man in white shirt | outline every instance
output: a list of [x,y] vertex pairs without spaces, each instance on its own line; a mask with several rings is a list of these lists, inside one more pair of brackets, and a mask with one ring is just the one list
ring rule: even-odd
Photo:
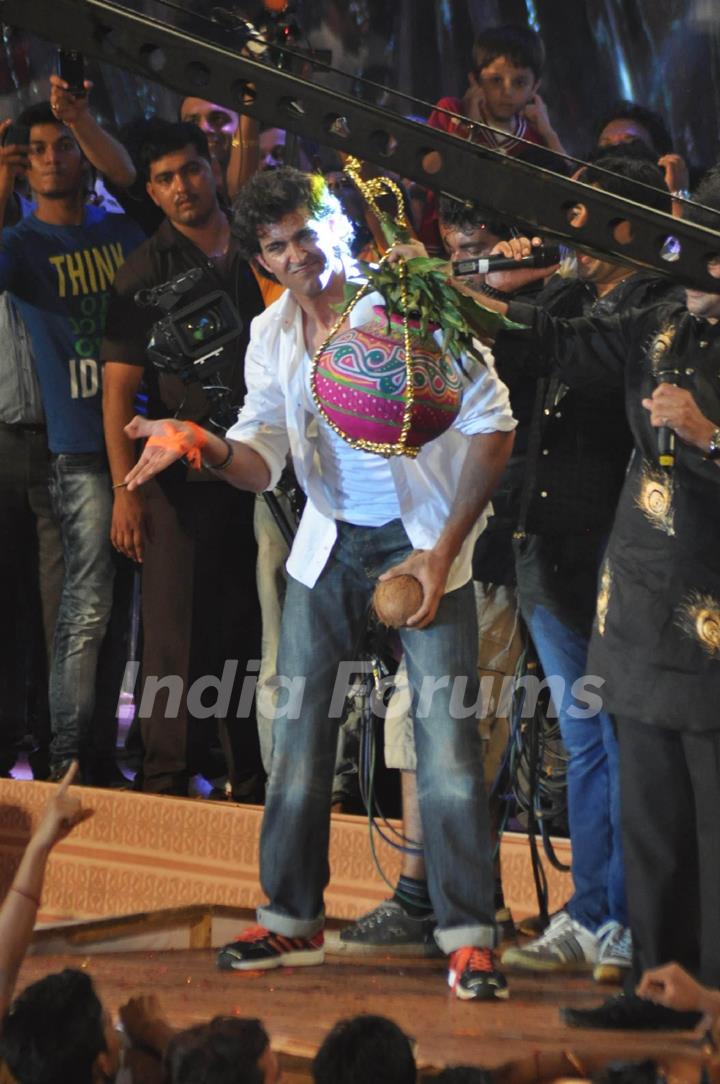
[[[493,876],[478,727],[477,626],[470,571],[473,544],[485,521],[485,509],[511,450],[514,425],[506,390],[492,368],[465,358],[463,404],[454,425],[423,448],[417,458],[385,458],[347,446],[320,418],[310,391],[311,360],[336,323],[345,283],[353,270],[343,261],[345,219],[315,179],[288,167],[254,176],[236,201],[234,229],[247,256],[288,291],[253,322],[246,362],[247,398],[227,440],[176,420],[133,419],[126,431],[133,437],[151,437],[138,463],[126,478],[132,490],[188,451],[238,487],[260,492],[275,486],[290,451],[297,478],[308,499],[287,565],[289,576],[278,661],[279,698],[273,732],[274,750],[261,839],[261,882],[270,902],[258,912],[260,924],[220,951],[219,967],[240,970],[323,962],[323,890],[328,881],[329,812],[343,679],[364,630],[371,593],[381,573],[416,575],[424,590],[421,606],[400,632],[412,690],[418,765],[417,786],[424,831],[429,891],[438,922],[436,941],[449,958],[449,982],[460,999],[507,998],[506,982],[495,966]],[[381,298],[370,293],[352,310],[349,325],[363,324]],[[392,259],[423,255],[422,245],[397,246]]]

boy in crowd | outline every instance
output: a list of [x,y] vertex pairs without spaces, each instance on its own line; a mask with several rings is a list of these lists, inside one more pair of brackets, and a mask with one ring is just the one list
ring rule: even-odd
[[[473,69],[468,76],[468,86],[463,98],[443,97],[437,103],[427,122],[430,126],[455,135],[496,151],[551,169],[564,171],[563,156],[565,151],[549,120],[546,107],[537,92],[545,63],[545,49],[541,37],[533,30],[519,25],[504,25],[485,29],[479,34],[473,46]],[[435,199],[429,195],[418,235],[430,250],[441,252]]]

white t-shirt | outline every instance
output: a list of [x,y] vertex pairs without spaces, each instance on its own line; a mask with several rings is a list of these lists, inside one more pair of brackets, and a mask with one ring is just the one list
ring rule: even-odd
[[[327,424],[318,427],[317,440],[321,477],[329,506],[335,519],[361,526],[378,527],[400,517],[401,511],[393,476],[387,457],[354,448],[341,437]],[[310,371],[310,359],[306,356],[305,362],[309,381]]]

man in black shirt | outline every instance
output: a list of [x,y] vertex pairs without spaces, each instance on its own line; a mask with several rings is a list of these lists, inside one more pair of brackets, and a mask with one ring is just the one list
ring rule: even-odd
[[[137,291],[159,285],[192,268],[202,269],[202,280],[182,300],[187,303],[213,290],[226,290],[244,321],[243,335],[215,380],[230,389],[232,403],[239,408],[245,395],[244,356],[250,321],[263,307],[260,291],[250,266],[238,255],[227,217],[219,206],[206,137],[195,125],[155,121],[146,132],[141,152],[150,196],[166,216],[157,233],[138,249],[115,282],[101,355],[104,362],[104,426],[114,487],[112,538],[115,548],[143,564],[143,695],[137,698],[145,750],[143,788],[154,793],[185,793],[193,770],[218,776],[210,755],[206,721],[213,710],[201,704],[195,679],[223,675],[215,712],[235,798],[250,792],[259,761],[254,717],[235,719],[237,692],[227,701],[225,686],[231,687],[235,659],[239,684],[248,660],[259,659],[259,611],[255,583],[256,548],[252,528],[253,496],[223,486],[206,472],[188,472],[180,463],[141,494],[128,491],[121,482],[136,460],[135,446],[122,430],[135,413],[135,398],[144,380],[149,417],[172,415],[208,425],[213,410],[200,383],[185,384],[176,374],[158,373],[147,360],[146,349],[151,327],[161,314],[158,309],[140,309],[133,300]],[[154,687],[165,679],[167,695]]]

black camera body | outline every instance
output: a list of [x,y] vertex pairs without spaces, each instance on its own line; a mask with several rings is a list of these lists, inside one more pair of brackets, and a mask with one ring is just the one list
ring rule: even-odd
[[225,349],[240,338],[244,329],[243,320],[228,294],[221,290],[210,291],[177,309],[183,295],[196,288],[203,279],[203,269],[193,268],[156,287],[137,291],[134,301],[141,307],[155,307],[166,313],[152,326],[147,349],[148,357],[159,372],[175,374],[186,384],[199,383],[213,405],[214,415],[210,420],[218,429],[224,429],[236,419],[237,407],[232,405],[230,389],[224,386],[217,374],[227,362]]
[[214,374],[222,364],[225,347],[242,335],[242,318],[227,294],[219,290],[207,294],[159,320],[152,328],[152,336],[148,345],[148,353],[155,366],[162,371],[174,373],[186,382],[195,381]]

